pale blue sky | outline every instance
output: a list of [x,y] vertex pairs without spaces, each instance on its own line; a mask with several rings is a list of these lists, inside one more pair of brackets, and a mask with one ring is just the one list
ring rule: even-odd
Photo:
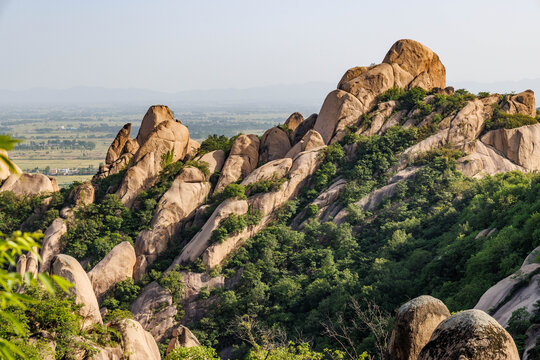
[[386,1],[307,0],[271,1],[239,0],[195,0],[189,1],[141,0],[0,0],[0,88],[18,90],[36,87],[65,88],[75,86],[131,87],[165,91],[218,88],[242,88],[281,84],[299,84],[309,82],[337,82],[347,68],[381,61],[389,47],[399,38],[413,38],[427,45],[438,53],[447,69],[448,81],[468,81],[489,82],[540,77],[540,0],[467,0],[440,1],[414,0]]

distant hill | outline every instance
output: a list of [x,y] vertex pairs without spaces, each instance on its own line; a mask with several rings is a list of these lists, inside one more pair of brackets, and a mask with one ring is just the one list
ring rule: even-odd
[[335,88],[335,84],[318,82],[296,85],[278,85],[262,87],[239,89],[216,89],[183,91],[172,93],[140,89],[117,88],[113,89],[101,87],[77,87],[65,89],[36,88],[20,91],[0,90],[0,104],[104,104],[127,103],[162,104],[180,104],[218,106],[229,105],[251,105],[266,106],[278,104],[317,105],[321,103],[328,92]]

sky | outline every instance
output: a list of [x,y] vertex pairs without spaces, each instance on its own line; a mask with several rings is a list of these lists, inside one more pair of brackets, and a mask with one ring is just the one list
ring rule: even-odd
[[252,0],[95,0],[87,1],[65,0],[0,0],[0,89],[21,90],[37,87],[66,88],[78,86],[97,86],[111,88],[136,88],[170,92],[198,89],[245,88],[284,84],[302,84],[310,82],[337,82],[347,68],[381,62],[386,52],[397,39],[408,38],[418,40],[438,53],[447,70],[447,82],[490,82],[540,78],[540,0],[503,1],[499,0],[450,1],[424,0],[391,1],[307,0],[270,1]]

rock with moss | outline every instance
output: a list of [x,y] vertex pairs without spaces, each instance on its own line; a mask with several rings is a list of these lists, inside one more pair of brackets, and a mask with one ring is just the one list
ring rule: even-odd
[[482,360],[486,359],[495,360],[519,360],[520,358],[514,341],[508,332],[494,319],[484,312],[479,310],[468,310],[458,313],[450,317],[439,324],[433,333],[429,341],[424,347],[418,357],[418,360],[455,360],[453,359]]

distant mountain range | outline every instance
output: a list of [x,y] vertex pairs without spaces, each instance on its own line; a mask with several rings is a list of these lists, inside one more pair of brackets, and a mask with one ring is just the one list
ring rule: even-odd
[[[133,103],[156,104],[162,103],[171,105],[178,104],[198,106],[246,106],[269,107],[277,105],[320,106],[328,92],[335,89],[336,84],[323,82],[314,82],[305,84],[291,85],[278,85],[239,89],[222,89],[190,90],[171,93],[142,89],[120,88],[88,87],[83,86],[65,89],[35,88],[20,91],[4,90],[0,89],[0,105],[12,104],[16,105],[27,104],[53,105],[64,104],[78,104],[82,105],[101,104],[129,104]],[[517,81],[503,81],[487,83],[469,81],[463,82],[447,82],[449,86],[466,89],[474,93],[485,91],[504,93],[509,92],[520,92],[527,89],[531,89],[540,94],[540,78],[536,79],[525,79]]]

